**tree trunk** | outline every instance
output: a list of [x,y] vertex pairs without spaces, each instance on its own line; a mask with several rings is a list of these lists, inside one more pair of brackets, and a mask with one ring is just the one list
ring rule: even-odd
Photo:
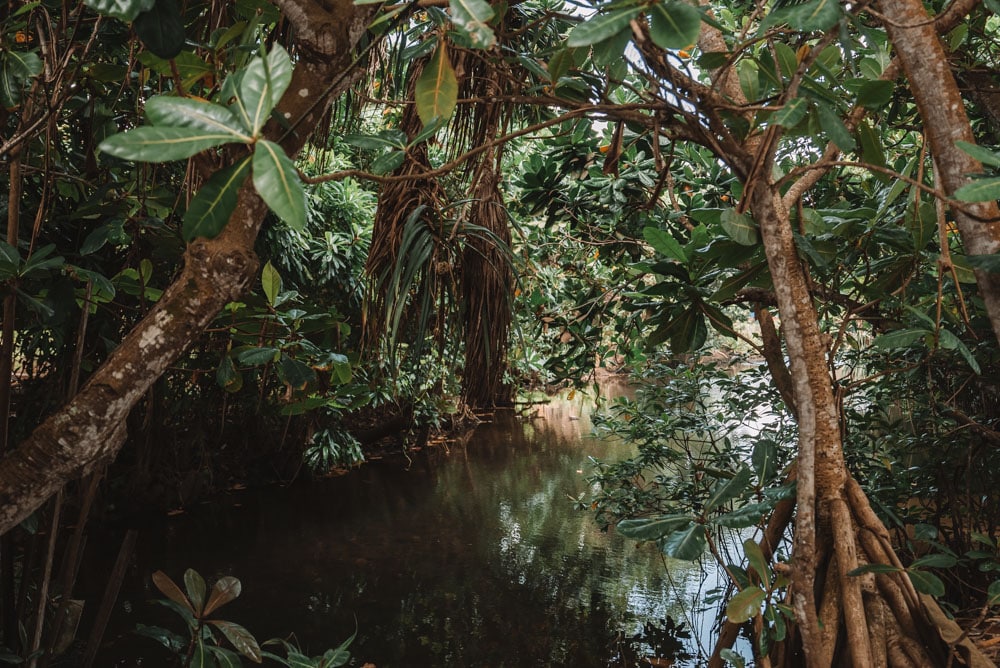
[[[976,143],[962,98],[934,24],[919,0],[881,0],[878,5],[886,18],[886,30],[910,84],[946,195],[952,197],[958,189],[970,182],[969,175],[984,171],[980,162],[957,147],[957,141]],[[1000,252],[1000,211],[995,201],[965,204],[962,208],[953,207],[956,223],[968,255],[994,254]],[[994,333],[1000,343],[1000,274],[976,270],[977,282]]]
[[[125,418],[151,385],[201,333],[226,303],[243,295],[256,273],[257,260],[252,247],[267,209],[250,185],[241,190],[236,210],[222,233],[215,239],[197,239],[185,250],[183,271],[147,316],[140,321],[69,403],[42,423],[26,440],[0,460],[0,533],[6,532],[30,514],[65,483],[115,456],[125,439]],[[349,0],[321,3],[308,0],[281,0],[278,4],[293,27],[299,56],[289,90],[277,110],[297,125],[282,145],[291,155],[298,151],[321,118],[329,101],[349,85],[353,51],[375,11],[371,6],[355,7]],[[280,137],[284,130],[272,124],[269,135]]]

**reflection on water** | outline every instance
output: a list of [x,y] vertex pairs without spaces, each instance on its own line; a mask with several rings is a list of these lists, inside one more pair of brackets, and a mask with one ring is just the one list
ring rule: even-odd
[[[634,666],[638,656],[665,652],[691,605],[700,602],[705,573],[695,564],[670,562],[668,573],[655,550],[598,530],[588,512],[576,510],[574,500],[587,491],[588,457],[615,458],[629,454],[623,444],[591,439],[587,399],[542,404],[531,420],[500,415],[494,424],[481,426],[465,443],[424,453],[405,471],[397,464],[374,462],[349,475],[280,490],[250,492],[171,520],[165,530],[142,535],[134,576],[137,583],[159,568],[176,579],[190,566],[211,578],[230,573],[243,580],[244,596],[223,610],[222,617],[242,623],[261,639],[295,633],[299,642],[315,654],[337,644],[358,628],[351,650],[358,666],[367,661],[381,668],[400,666]],[[150,623],[153,610],[142,599],[156,597],[147,584],[119,605],[117,628],[133,628],[136,622]],[[157,665],[149,641],[120,641],[102,665],[135,665],[137,653],[148,657],[145,665]],[[697,654],[697,641],[707,642],[710,630],[698,624],[686,651]]]

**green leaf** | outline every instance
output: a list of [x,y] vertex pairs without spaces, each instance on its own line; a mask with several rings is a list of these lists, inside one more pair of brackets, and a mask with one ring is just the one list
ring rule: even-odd
[[907,347],[932,332],[922,329],[902,329],[880,335],[873,340],[872,345],[876,347],[890,349]]
[[744,466],[734,475],[731,478],[719,480],[713,488],[708,498],[705,502],[704,509],[706,513],[719,507],[744,493],[750,489],[749,485],[751,477],[751,473],[750,469]]
[[772,121],[778,125],[788,128],[794,127],[804,118],[809,105],[805,98],[795,98],[785,103],[784,107],[772,115]]
[[243,665],[239,655],[229,649],[212,645],[209,645],[205,648],[211,653],[219,668],[242,668]]
[[183,218],[182,235],[185,241],[190,242],[196,237],[213,238],[220,233],[228,222],[237,204],[239,191],[247,177],[252,157],[248,156],[239,162],[215,173],[200,189],[192,200]]
[[987,595],[988,593],[987,605],[991,606],[996,606],[1000,601],[1000,579],[991,583],[988,588]]
[[261,279],[262,287],[269,304],[273,307],[275,304],[281,288],[281,276],[269,260],[262,269]]
[[41,60],[34,51],[25,52],[2,50],[0,54],[0,103],[4,108],[11,109],[15,107],[20,103],[22,89],[27,80],[39,74],[43,67]]
[[954,198],[962,201],[971,202],[992,201],[1000,199],[1000,177],[993,177],[989,178],[978,179],[958,189],[954,194]]
[[943,582],[935,575],[925,571],[914,570],[912,571],[907,571],[910,579],[915,589],[919,592],[927,594],[936,597],[940,597],[944,595],[945,589]]
[[415,85],[415,100],[419,118],[425,125],[429,125],[436,119],[449,119],[457,106],[458,84],[456,75],[448,56],[445,43],[441,42],[430,60],[421,73]]
[[765,486],[773,477],[777,471],[778,446],[773,440],[767,439],[760,439],[755,443],[752,454],[751,461],[761,487]]
[[236,358],[240,364],[250,366],[261,366],[273,362],[277,360],[280,352],[278,348],[270,347],[254,347],[238,351]]
[[233,142],[249,143],[253,141],[251,137],[236,130],[239,124],[237,117],[228,108],[206,101],[169,95],[157,95],[147,101],[145,108],[145,115],[152,125],[163,127],[178,127],[189,128],[217,134],[227,134]]
[[107,138],[98,146],[99,150],[122,159],[143,162],[164,162],[185,159],[205,150],[235,141],[231,132],[212,132],[196,128],[182,127],[165,127],[143,126]]
[[766,599],[766,595],[764,591],[758,587],[752,586],[744,589],[730,599],[726,607],[726,616],[732,623],[741,624],[753,618],[759,613]]
[[450,0],[450,12],[453,25],[460,31],[468,35],[473,48],[488,49],[495,44],[496,38],[492,28],[487,24],[495,15],[493,8],[483,0]]
[[707,544],[704,527],[700,524],[691,521],[687,528],[673,533],[664,540],[662,550],[668,557],[689,561],[697,560],[703,553]]
[[213,587],[207,604],[204,611],[205,616],[209,615],[219,608],[237,598],[241,593],[241,583],[237,578],[230,576],[224,576],[217,581]]
[[687,263],[687,257],[685,252],[678,242],[668,233],[657,228],[646,226],[643,230],[643,235],[646,241],[659,253],[669,258],[677,260],[683,263]]
[[985,165],[996,167],[1000,167],[1000,152],[994,151],[978,145],[963,141],[957,141],[956,146],[966,153]]
[[266,140],[261,140],[256,143],[253,158],[253,183],[258,193],[275,214],[295,230],[300,231],[305,228],[306,218],[306,196],[303,186],[293,162],[279,145]]
[[852,577],[868,573],[895,573],[901,571],[902,569],[896,566],[885,564],[866,564],[848,572],[847,574]]
[[150,626],[139,623],[137,624],[134,632],[138,635],[152,639],[161,644],[172,652],[179,653],[184,651],[188,643],[186,639],[175,633],[167,629],[155,626]]
[[405,160],[405,152],[401,150],[393,150],[382,154],[377,159],[372,162],[370,169],[373,174],[378,175],[387,174],[392,172],[399,168]]
[[239,82],[236,104],[245,128],[255,137],[287,89],[291,82],[293,68],[290,57],[282,46],[275,44],[268,56],[255,58],[246,68]]
[[752,539],[746,539],[743,543],[744,552],[748,560],[749,565],[757,574],[763,587],[770,589],[772,578],[771,570],[758,543]]
[[184,582],[187,595],[194,608],[195,615],[199,616],[205,604],[206,584],[201,575],[193,569],[189,567],[184,574]]
[[761,30],[771,25],[786,23],[795,29],[803,32],[818,31],[826,31],[839,21],[842,11],[838,0],[812,0],[808,2],[792,6],[786,6],[771,13],[762,24]]
[[632,32],[630,26],[626,25],[623,29],[610,38],[597,43],[592,46],[592,59],[594,64],[601,68],[611,65],[616,65],[621,62],[625,51],[632,38]]
[[945,349],[958,351],[977,375],[981,373],[981,369],[977,361],[969,349],[955,334],[950,331],[945,329],[941,329],[938,334],[938,341],[940,346]]
[[213,657],[207,650],[203,638],[199,636],[196,640],[194,649],[188,662],[186,665],[191,668],[215,668],[215,663]]
[[[227,355],[223,355],[216,371],[216,381],[219,386],[228,392],[233,393],[238,392],[243,387],[243,380],[242,376],[235,367],[231,358]],[[205,614],[209,614],[206,610]]]
[[940,553],[926,555],[916,559],[910,564],[910,568],[924,567],[949,569],[955,566],[958,562],[957,558],[952,555]]
[[663,515],[646,518],[628,519],[620,521],[616,527],[618,532],[627,537],[638,540],[657,540],[689,524],[693,519],[688,515],[674,514],[672,515]]
[[652,6],[649,28],[651,37],[654,43],[665,49],[684,49],[695,43],[698,37],[701,21],[701,13],[697,8],[685,2],[673,0],[666,0]]
[[629,25],[630,21],[639,15],[639,8],[629,7],[608,12],[595,14],[573,28],[568,35],[566,44],[570,47],[584,47],[592,45],[613,37]]
[[828,106],[822,103],[815,105],[818,111],[820,126],[829,137],[834,144],[843,151],[847,152],[855,150],[855,141],[847,129],[839,115],[835,110]]
[[711,523],[714,525],[729,528],[745,528],[756,526],[765,514],[773,510],[773,504],[769,502],[762,502],[747,505],[730,512],[712,518]]
[[261,653],[261,649],[258,642],[248,630],[242,626],[233,622],[218,620],[210,620],[208,623],[221,631],[238,652],[256,663],[261,663],[262,659]]
[[173,58],[180,54],[185,44],[185,36],[184,27],[179,9],[176,0],[155,0],[153,7],[137,15],[133,23],[133,28],[148,50],[160,58],[169,59]]
[[857,102],[862,106],[871,109],[878,109],[888,104],[893,98],[895,87],[895,82],[883,80],[875,80],[873,81],[865,81],[861,86],[858,92]]
[[966,256],[966,260],[973,268],[992,273],[1000,273],[1000,253],[988,255],[972,255]]
[[315,380],[316,376],[315,372],[310,366],[283,353],[280,356],[276,370],[280,380],[295,389],[302,389],[309,383]]
[[150,10],[154,4],[154,0],[85,0],[85,4],[92,9],[102,14],[120,19],[124,22],[132,22],[139,13]]
[[730,648],[725,648],[720,651],[719,656],[729,664],[738,668],[745,668],[745,661],[744,657],[734,650]]
[[759,235],[756,225],[750,216],[745,213],[741,214],[737,213],[735,209],[727,209],[722,212],[720,220],[721,225],[723,229],[730,238],[737,243],[747,246],[757,245],[759,241]]

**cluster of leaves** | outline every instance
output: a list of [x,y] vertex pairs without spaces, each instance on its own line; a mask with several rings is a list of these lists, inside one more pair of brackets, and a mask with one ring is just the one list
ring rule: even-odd
[[[217,618],[214,614],[217,610],[239,597],[242,591],[241,581],[232,576],[225,576],[218,579],[209,590],[203,577],[193,569],[186,569],[183,579],[183,590],[165,573],[158,571],[152,575],[153,584],[167,598],[154,601],[174,611],[185,623],[187,638],[163,627],[139,625],[136,632],[157,641],[177,656],[182,666],[201,668],[234,668],[243,665],[242,657],[258,665],[267,659],[289,668],[336,668],[347,664],[351,660],[347,648],[353,640],[353,636],[336,648],[328,650],[322,655],[310,657],[285,640],[275,639],[261,643],[244,627],[234,622]],[[270,645],[283,648],[285,657],[261,648]],[[224,638],[235,651],[221,644]]]

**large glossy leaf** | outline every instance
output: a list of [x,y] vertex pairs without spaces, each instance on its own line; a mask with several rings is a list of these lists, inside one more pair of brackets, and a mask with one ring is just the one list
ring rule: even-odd
[[707,544],[704,527],[700,524],[692,522],[687,528],[675,532],[667,537],[663,542],[662,550],[666,555],[677,559],[691,561],[696,560],[701,557]]
[[746,555],[749,565],[757,574],[761,582],[765,587],[769,588],[771,583],[771,570],[767,560],[764,556],[763,552],[759,544],[754,539],[747,539],[743,542],[744,554]]
[[205,605],[206,584],[201,575],[193,569],[189,567],[184,574],[184,582],[187,595],[194,608],[196,615],[200,614]]
[[294,389],[302,389],[309,383],[314,381],[316,377],[315,371],[308,365],[301,361],[281,353],[278,364],[276,368],[279,379]]
[[154,4],[154,0],[85,0],[85,4],[89,7],[102,14],[117,18],[125,22],[130,22],[134,20],[139,13],[150,10]]
[[448,56],[445,43],[441,42],[433,55],[421,73],[415,85],[415,100],[419,117],[425,125],[429,125],[436,119],[446,119],[450,118],[457,104],[458,84],[455,72]]
[[871,344],[876,347],[889,349],[902,348],[906,347],[928,335],[930,332],[924,329],[901,329],[877,336]]
[[945,329],[941,329],[938,334],[939,338],[939,344],[943,349],[955,350],[959,352],[976,374],[981,374],[981,369],[977,361],[969,349],[955,334],[950,331]]
[[242,668],[243,664],[238,654],[226,648],[210,645],[206,649],[210,652],[219,668]]
[[250,366],[259,366],[277,361],[280,352],[278,348],[270,347],[255,347],[242,350],[237,354],[236,359],[240,364]]
[[630,21],[636,17],[639,12],[638,8],[623,8],[607,12],[595,14],[573,28],[567,38],[567,47],[586,47],[616,36],[619,32],[629,25]]
[[655,250],[669,258],[678,260],[683,263],[687,263],[687,257],[685,252],[678,242],[668,233],[657,228],[647,226],[643,230],[643,235],[645,239]]
[[256,136],[287,89],[291,82],[293,68],[291,60],[284,48],[276,44],[267,56],[254,59],[247,67],[239,81],[236,104],[240,118],[246,130]]
[[760,612],[761,608],[765,601],[766,595],[764,591],[758,587],[752,586],[741,591],[732,598],[728,603],[726,607],[726,616],[732,623],[741,624],[753,618]]
[[991,201],[1000,199],[1000,177],[990,177],[976,180],[958,189],[954,194],[955,199],[970,202]]
[[451,19],[455,27],[469,37],[471,45],[475,48],[488,49],[497,41],[492,29],[488,24],[495,14],[489,3],[482,0],[450,0]]
[[208,623],[220,630],[239,653],[257,663],[261,663],[262,659],[261,654],[261,649],[257,641],[254,637],[247,629],[240,625],[232,622],[219,620],[210,620]]
[[261,284],[269,304],[274,307],[281,288],[281,276],[269,260],[263,268],[261,274]]
[[262,140],[257,142],[253,156],[253,183],[258,193],[273,211],[294,230],[304,230],[306,219],[306,198],[303,186],[293,162],[279,145],[269,141]]
[[776,124],[787,128],[791,128],[795,126],[804,118],[809,105],[807,99],[799,97],[788,101],[783,107],[773,115],[772,120]]
[[1000,273],[1000,253],[985,255],[970,255],[965,257],[971,267],[985,271],[995,273]]
[[187,597],[180,589],[174,581],[162,571],[158,570],[152,574],[152,580],[157,589],[169,599],[189,611],[191,615],[196,615],[196,611]]
[[195,645],[192,653],[186,665],[192,668],[215,668],[215,661],[211,654],[207,649],[205,644],[203,638],[199,637],[195,641]]
[[676,0],[666,0],[652,6],[650,12],[650,35],[654,43],[665,49],[684,49],[695,43],[699,34],[701,19],[701,13],[697,8],[685,2]]
[[185,98],[169,95],[158,95],[148,100],[145,107],[145,115],[152,125],[164,127],[182,127],[202,130],[208,132],[231,135],[231,141],[249,143],[253,138],[239,130],[239,122],[234,113],[227,108],[217,104],[192,98]]
[[209,615],[220,607],[236,599],[241,593],[241,583],[237,578],[230,576],[224,576],[217,581],[213,587],[208,601],[205,607],[204,615]]
[[689,524],[693,520],[689,515],[679,514],[663,515],[653,517],[621,520],[616,527],[618,532],[625,536],[638,540],[657,540]]
[[855,141],[847,129],[839,115],[835,110],[824,104],[816,104],[820,125],[834,144],[843,151],[853,151],[855,147]]
[[729,528],[745,528],[756,526],[764,515],[772,510],[774,506],[769,502],[762,502],[747,505],[730,512],[712,518],[711,523],[714,525]]
[[916,570],[906,571],[916,591],[938,597],[943,596],[945,592],[945,588],[943,582],[935,575],[925,571]]
[[752,452],[751,461],[755,472],[758,478],[758,482],[761,487],[765,486],[777,472],[777,463],[778,449],[777,445],[773,440],[767,439],[760,439],[755,444]]
[[223,355],[216,371],[216,381],[218,385],[228,392],[233,393],[238,392],[243,387],[243,380],[242,376],[236,368],[231,358],[227,355]]
[[176,0],[155,0],[153,7],[137,15],[133,23],[133,28],[148,50],[160,58],[169,59],[176,57],[182,50],[185,44],[185,36],[184,27],[179,9]]
[[233,142],[233,134],[226,132],[213,132],[197,128],[144,126],[106,138],[97,148],[118,158],[140,162],[164,162],[185,159],[205,150]]
[[38,55],[32,51],[22,52],[10,50],[2,50],[0,54],[0,105],[7,109],[15,107],[20,103],[22,88],[27,80],[41,73],[43,66],[42,62]]
[[759,242],[759,235],[756,225],[750,216],[744,213],[739,213],[734,209],[727,209],[722,212],[720,220],[722,228],[731,239],[739,244],[748,246],[755,245]]
[[956,146],[969,155],[986,165],[996,167],[1000,167],[1000,152],[988,149],[978,145],[963,141],[957,141]]
[[744,466],[734,475],[730,478],[720,480],[716,483],[704,505],[705,512],[709,512],[739,496],[750,488],[751,473],[750,469]]
[[249,156],[236,164],[215,173],[199,190],[191,202],[183,218],[182,235],[186,242],[198,237],[213,238],[219,234],[228,222],[237,204],[239,190],[247,178],[251,160]]

